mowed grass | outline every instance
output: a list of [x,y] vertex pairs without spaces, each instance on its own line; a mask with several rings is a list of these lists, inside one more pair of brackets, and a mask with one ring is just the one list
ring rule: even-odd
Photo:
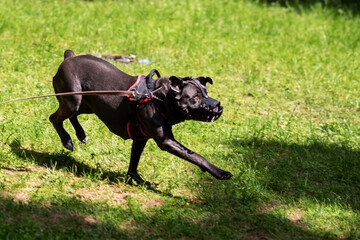
[[149,141],[141,160],[139,170],[145,179],[157,185],[155,191],[126,184],[125,177],[130,155],[131,141],[125,141],[114,135],[93,115],[82,115],[80,120],[89,138],[87,146],[78,142],[68,120],[64,125],[74,139],[75,152],[65,151],[48,118],[58,107],[55,97],[0,105],[0,239],[356,239],[360,238],[360,127],[359,108],[360,46],[359,17],[337,9],[324,9],[318,4],[299,10],[249,1],[44,1],[14,1],[0,0],[0,101],[26,96],[53,93],[51,80],[63,58],[64,49],[71,49],[77,54],[135,54],[138,59],[146,58],[152,61],[150,65],[113,63],[122,70],[133,75],[147,73],[154,67],[163,75],[194,76],[205,75],[213,78],[215,84],[209,87],[209,95],[220,100],[225,109],[221,118],[214,123],[187,122],[174,126],[175,136],[181,143],[204,156],[218,166],[233,173],[234,177],[228,181],[218,181],[189,163],[160,150],[153,141]]

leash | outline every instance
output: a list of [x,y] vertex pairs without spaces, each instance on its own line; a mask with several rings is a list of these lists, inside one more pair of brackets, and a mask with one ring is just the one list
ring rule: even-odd
[[[62,96],[86,95],[109,95],[126,96],[130,98],[135,98],[141,96],[145,96],[149,98],[152,98],[159,101],[163,101],[152,94],[154,93],[161,89],[161,87],[154,90],[154,85],[152,77],[155,73],[160,79],[160,73],[155,69],[153,69],[146,77],[146,88],[151,90],[146,93],[140,92],[139,93],[137,89],[130,89],[134,86],[131,86],[129,90],[126,91],[122,90],[113,90],[91,91],[70,92],[66,92],[51,94],[36,96],[26,97],[13,99],[6,101],[0,102],[0,105],[3,104],[19,101],[30,100],[34,99],[43,98]],[[139,75],[138,78],[139,80],[142,75]]]
[[52,94],[36,96],[20,98],[10,100],[6,101],[0,102],[0,104],[4,104],[19,101],[36,99],[41,98],[45,98],[59,96],[65,96],[84,95],[113,95],[122,96],[135,97],[143,94],[136,91],[130,91],[112,90],[106,90],[102,91],[89,91],[71,92],[67,92]]

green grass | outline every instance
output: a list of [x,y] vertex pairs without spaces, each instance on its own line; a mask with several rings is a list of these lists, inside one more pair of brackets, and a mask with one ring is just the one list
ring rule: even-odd
[[83,145],[76,141],[74,131],[68,122],[64,125],[74,139],[75,151],[70,153],[64,150],[47,117],[57,109],[57,99],[51,98],[0,105],[0,239],[360,239],[360,128],[359,105],[360,47],[359,16],[350,11],[340,11],[336,8],[324,8],[318,3],[305,8],[286,8],[276,5],[267,5],[253,1],[144,1],[20,1],[0,0],[0,101],[53,92],[51,80],[63,58],[64,49],[72,49],[76,54],[87,53],[97,55],[107,53],[134,54],[139,58],[149,58],[152,65],[113,63],[128,74],[148,73],[152,68],[158,69],[162,75],[196,76],[205,75],[213,78],[215,84],[209,88],[210,95],[220,100],[225,109],[221,118],[214,123],[187,122],[174,126],[175,137],[186,146],[203,155],[213,163],[233,173],[234,177],[228,181],[217,181],[194,166],[159,149],[153,141],[148,142],[138,170],[145,179],[157,184],[157,192],[125,184],[124,179],[129,160],[131,143],[111,134],[94,115],[81,116],[80,120],[89,138],[88,145]]

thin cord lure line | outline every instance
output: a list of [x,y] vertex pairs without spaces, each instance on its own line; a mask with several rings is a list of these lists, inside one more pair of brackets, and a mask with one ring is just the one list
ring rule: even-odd
[[26,97],[14,99],[6,101],[0,102],[0,104],[4,104],[18,101],[29,100],[41,98],[53,97],[58,96],[65,96],[84,95],[112,95],[125,96],[134,97],[141,94],[134,91],[129,91],[111,90],[107,90],[103,91],[89,91],[71,92],[67,92],[52,94],[38,96]]

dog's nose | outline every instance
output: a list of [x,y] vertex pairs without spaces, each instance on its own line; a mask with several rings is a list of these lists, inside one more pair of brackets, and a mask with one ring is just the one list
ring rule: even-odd
[[208,98],[203,99],[203,102],[207,108],[211,110],[216,110],[214,109],[220,107],[220,102],[212,98],[208,97]]
[[221,110],[222,109],[221,104],[221,102],[217,101],[215,102],[217,102],[216,105],[212,110],[213,112],[217,112]]
[[215,108],[211,109],[213,112],[218,112],[220,109],[220,104],[217,104]]

